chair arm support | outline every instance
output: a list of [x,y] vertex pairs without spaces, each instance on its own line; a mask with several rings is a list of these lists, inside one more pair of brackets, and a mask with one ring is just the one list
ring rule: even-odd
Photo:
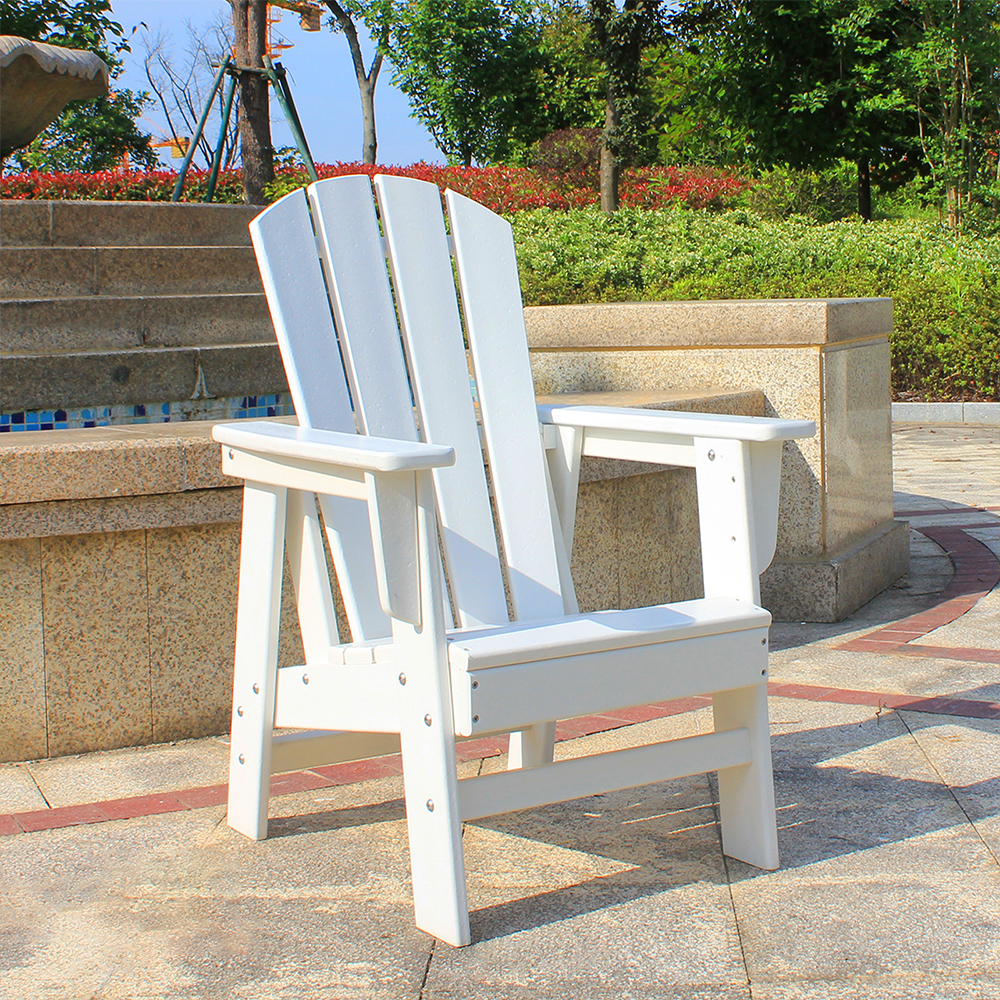
[[248,421],[214,426],[212,437],[222,445],[263,455],[282,457],[372,472],[392,472],[415,471],[455,465],[455,453],[453,448],[419,442],[388,439],[334,431],[319,430],[265,421]]

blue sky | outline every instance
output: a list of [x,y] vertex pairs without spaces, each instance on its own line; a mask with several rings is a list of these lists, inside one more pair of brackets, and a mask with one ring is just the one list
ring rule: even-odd
[[[360,160],[362,140],[361,110],[356,81],[346,39],[324,27],[320,32],[308,33],[299,28],[298,16],[285,10],[277,32],[294,45],[279,56],[289,75],[292,91],[314,160],[321,162]],[[408,164],[422,160],[441,163],[445,160],[422,125],[411,117],[407,97],[390,85],[392,66],[384,65],[376,87],[376,124],[378,140],[378,162],[386,164]],[[228,18],[230,7],[226,0],[112,0],[112,18],[122,24],[127,33],[143,21],[154,34],[160,28],[172,40],[176,59],[182,61],[187,38],[187,22],[199,28],[212,22],[220,12]],[[142,65],[145,52],[141,27],[132,40],[132,55],[125,55],[125,70],[118,80],[119,85],[139,91],[150,89]],[[294,145],[276,102],[271,98],[272,139],[276,147]],[[147,110],[143,125],[158,138],[168,137],[163,116],[155,106]],[[373,48],[365,37],[362,44],[369,64]],[[170,161],[168,151],[161,151],[161,162],[176,166],[180,161]]]

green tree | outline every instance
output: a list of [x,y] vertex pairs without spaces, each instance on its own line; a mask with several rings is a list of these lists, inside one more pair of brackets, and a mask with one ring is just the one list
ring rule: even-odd
[[600,174],[601,208],[608,213],[618,209],[618,173],[621,162],[651,156],[656,147],[653,135],[653,110],[644,55],[649,48],[661,42],[664,37],[663,4],[658,0],[625,0],[620,8],[614,0],[588,0],[587,19],[591,27],[597,53],[604,67],[605,85],[604,131],[602,139]]
[[[150,135],[139,130],[136,120],[150,100],[147,94],[124,89],[114,89],[105,97],[70,102],[56,121],[27,148],[16,152],[8,160],[8,165],[18,169],[97,171],[115,167],[126,153],[132,161],[149,169],[157,163],[156,153],[149,147]],[[130,51],[123,27],[110,18],[111,2],[105,0],[0,0],[0,32],[48,44],[93,51],[108,64],[112,81],[121,73],[121,53]]]
[[1000,4],[995,0],[915,0],[919,31],[899,59],[906,82],[905,87],[915,107],[921,151],[932,176],[943,193],[948,222],[952,228],[960,230],[964,214],[976,199],[991,198],[995,212],[1000,193],[1000,162],[997,157],[1000,132]]
[[414,116],[426,126],[449,162],[468,165],[502,160],[514,146],[530,141],[539,134],[538,115],[539,22],[532,8],[518,0],[413,0],[392,30],[391,55],[396,68],[393,80],[409,98]]
[[896,64],[902,51],[911,43],[914,30],[913,3],[900,0],[786,0],[778,4],[764,0],[688,2],[673,22],[699,61],[687,84],[703,118],[715,118],[735,157],[764,166],[821,167],[845,158],[857,163],[859,213],[870,219],[872,172],[883,187],[911,178],[922,162],[914,111],[905,94]]
[[541,63],[536,71],[540,104],[538,126],[543,135],[560,130],[597,127],[603,124],[606,93],[605,73],[597,52],[583,0],[541,0],[535,5],[540,21],[539,55]]

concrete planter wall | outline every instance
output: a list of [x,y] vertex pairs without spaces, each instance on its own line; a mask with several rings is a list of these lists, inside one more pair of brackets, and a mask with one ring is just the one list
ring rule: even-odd
[[[0,712],[0,760],[28,759],[225,732],[228,727],[241,503],[240,486],[222,476],[208,420],[0,435]],[[540,394],[585,393],[587,402],[814,419],[819,436],[785,449],[778,556],[762,580],[764,601],[779,619],[837,620],[903,574],[909,557],[905,526],[892,522],[887,336],[892,322],[888,300],[770,303],[667,303],[526,309],[536,387]],[[251,211],[240,207],[7,202],[2,205],[2,388],[4,408],[187,399],[200,391],[278,393],[286,389],[245,235]],[[573,568],[582,608],[626,607],[699,596],[701,585],[693,473],[594,460],[583,470]],[[302,662],[297,624],[286,579],[281,644],[282,663]]]

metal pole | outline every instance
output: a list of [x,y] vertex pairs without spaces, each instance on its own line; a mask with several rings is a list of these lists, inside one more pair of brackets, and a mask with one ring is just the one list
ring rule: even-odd
[[185,179],[198,142],[199,142],[202,134],[215,97],[231,61],[230,57],[227,55],[221,64],[202,114],[188,148],[181,166],[178,179],[171,197],[171,202],[179,202]]
[[223,152],[231,111],[236,83],[236,77],[234,73],[230,73],[224,100],[219,137],[212,161],[211,170],[204,202],[208,203],[213,200]]
[[273,65],[269,57],[264,56],[265,71],[274,88],[276,96],[291,130],[298,149],[304,160],[310,179],[314,182],[319,178],[305,138],[304,131],[299,120],[290,89],[287,83],[285,71],[280,63]]

